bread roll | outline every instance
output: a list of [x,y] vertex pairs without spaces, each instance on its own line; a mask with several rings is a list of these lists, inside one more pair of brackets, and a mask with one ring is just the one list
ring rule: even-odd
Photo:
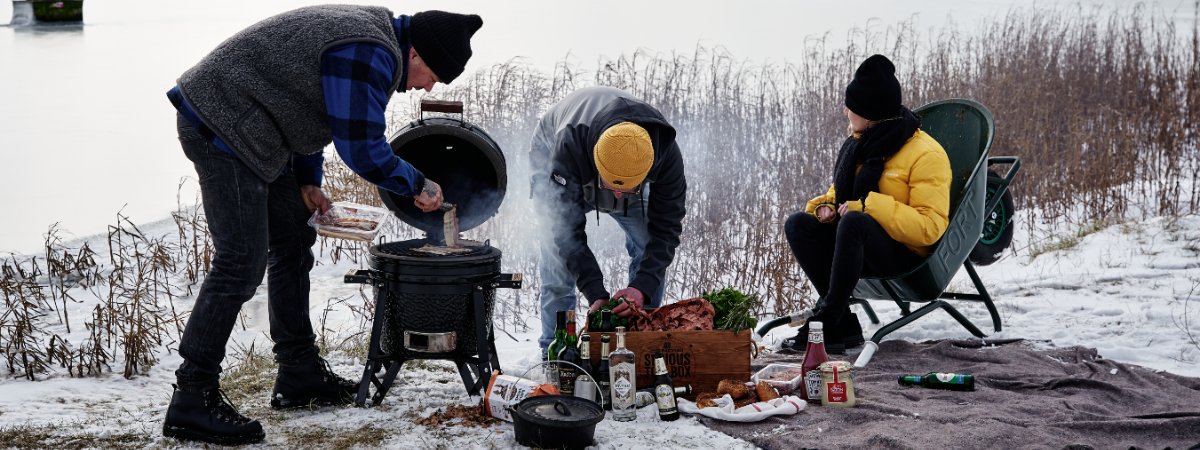
[[740,400],[736,400],[734,404],[735,409],[737,409],[760,401],[760,400],[754,391],[749,391],[747,388],[748,394],[745,398]]
[[763,381],[760,381],[755,388],[755,392],[760,401],[768,401],[779,398],[781,397],[777,392],[774,387]]
[[735,401],[747,397],[750,393],[744,382],[731,379],[726,379],[719,382],[717,393],[723,395],[729,394]]
[[712,392],[701,392],[697,397],[696,405],[700,408],[715,407],[719,406],[715,403],[714,399],[722,397],[723,395]]

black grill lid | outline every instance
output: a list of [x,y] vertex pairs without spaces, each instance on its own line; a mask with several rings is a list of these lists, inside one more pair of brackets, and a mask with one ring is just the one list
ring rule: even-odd
[[[435,181],[442,187],[445,201],[456,205],[460,231],[469,230],[485,222],[497,213],[506,193],[507,175],[505,158],[498,144],[482,130],[458,118],[438,117],[414,121],[400,130],[389,139],[393,152],[422,172],[427,179]],[[430,237],[442,236],[443,212],[439,210],[427,214],[416,207],[412,198],[397,195],[379,188],[379,193],[385,205],[402,221],[427,232]]]
[[539,396],[529,397],[519,402],[514,411],[523,419],[538,425],[555,427],[574,426],[588,426],[593,425],[603,420],[605,416],[604,412],[599,405],[590,400],[578,397],[558,395],[541,395]]

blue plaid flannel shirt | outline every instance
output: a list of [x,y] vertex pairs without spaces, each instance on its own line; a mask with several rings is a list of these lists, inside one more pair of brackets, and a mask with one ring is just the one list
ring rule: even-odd
[[[368,181],[398,195],[413,196],[419,194],[424,184],[424,175],[407,162],[394,155],[384,135],[386,128],[385,109],[397,62],[390,52],[378,45],[363,43],[352,43],[331,48],[324,53],[321,66],[322,82],[334,146],[339,156],[348,167]],[[322,185],[324,152],[318,152],[311,155],[294,155],[292,167],[300,185]],[[183,116],[198,129],[204,126],[175,87],[167,94]],[[393,21],[406,58],[409,47],[406,30],[410,16],[400,16]],[[215,146],[236,157],[227,145],[215,136],[213,142]],[[401,76],[407,78],[407,66]]]

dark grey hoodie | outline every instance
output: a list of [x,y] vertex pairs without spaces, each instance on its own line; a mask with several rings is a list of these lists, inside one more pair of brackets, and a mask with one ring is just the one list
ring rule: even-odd
[[[657,291],[679,245],[685,208],[686,183],[682,155],[675,141],[676,131],[656,109],[621,90],[609,87],[590,87],[574,91],[549,110],[542,118],[531,144],[532,191],[535,201],[549,211],[550,231],[579,288],[589,302],[610,296],[603,284],[603,276],[594,254],[587,245],[585,230],[586,220],[585,212],[605,203],[585,196],[585,189],[598,185],[598,174],[594,161],[594,146],[603,131],[618,123],[631,122],[643,127],[652,138],[655,158],[645,182],[649,189],[647,221],[650,236],[637,274],[630,285],[650,297]],[[606,195],[604,191],[595,191],[597,196]]]

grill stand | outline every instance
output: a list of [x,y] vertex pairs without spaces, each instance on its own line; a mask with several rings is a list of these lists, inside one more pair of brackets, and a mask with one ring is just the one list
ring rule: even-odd
[[[471,294],[474,310],[478,346],[478,357],[453,358],[468,394],[472,396],[481,395],[481,389],[489,382],[492,369],[499,370],[499,362],[494,340],[494,330],[487,316],[485,300],[485,290],[500,288],[521,289],[521,274],[501,274],[498,278],[486,283],[473,285]],[[366,399],[370,397],[372,406],[378,406],[389,391],[406,359],[383,353],[381,346],[382,331],[386,317],[385,311],[386,301],[377,295],[370,345],[363,375],[355,401],[357,406],[366,406]],[[346,283],[372,284],[378,287],[388,282],[374,277],[370,270],[352,270],[343,278]],[[385,367],[387,369],[381,380],[378,375]],[[369,390],[373,385],[376,392],[372,395]]]

